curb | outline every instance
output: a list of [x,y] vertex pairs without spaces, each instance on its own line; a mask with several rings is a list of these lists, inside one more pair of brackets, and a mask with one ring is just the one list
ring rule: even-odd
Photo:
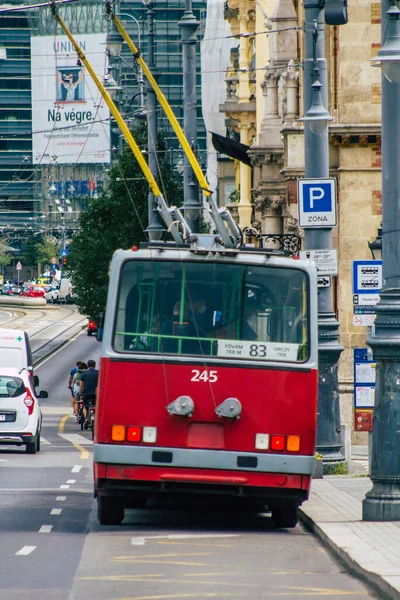
[[338,560],[343,563],[350,573],[358,578],[369,586],[373,592],[378,592],[381,596],[382,600],[400,600],[400,593],[381,577],[374,573],[363,568],[348,555],[343,549],[336,545],[314,521],[300,508],[299,511],[299,519],[303,526],[315,536],[334,556]]

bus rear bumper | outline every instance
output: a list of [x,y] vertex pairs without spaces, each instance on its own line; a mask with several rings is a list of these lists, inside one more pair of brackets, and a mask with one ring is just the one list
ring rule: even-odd
[[95,495],[116,496],[121,496],[128,500],[131,497],[168,497],[175,496],[181,498],[186,498],[199,496],[212,498],[221,497],[246,499],[266,504],[271,500],[286,499],[300,504],[307,499],[311,480],[311,476],[305,475],[278,473],[255,473],[243,471],[234,473],[232,471],[204,469],[199,470],[179,468],[149,467],[118,465],[94,464]]

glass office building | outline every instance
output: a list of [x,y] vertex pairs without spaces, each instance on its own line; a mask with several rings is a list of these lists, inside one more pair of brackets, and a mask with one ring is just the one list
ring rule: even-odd
[[[27,232],[47,226],[56,227],[60,220],[60,209],[56,199],[65,197],[70,200],[62,215],[63,223],[73,230],[77,222],[77,215],[85,206],[87,199],[102,188],[106,164],[85,163],[84,155],[74,164],[64,164],[56,156],[53,162],[39,164],[34,154],[33,137],[39,133],[32,128],[32,74],[31,51],[33,37],[55,35],[55,26],[49,9],[36,9],[29,11],[8,12],[0,14],[0,232],[20,228]],[[183,127],[183,87],[181,33],[178,23],[185,10],[185,0],[154,0],[155,56],[159,78],[159,84]],[[73,34],[105,33],[107,26],[104,16],[103,3],[96,0],[87,0],[62,7],[61,12]],[[140,112],[140,99],[135,61],[126,48],[118,69],[123,89],[120,100],[120,110],[128,115]],[[121,5],[121,18],[132,38],[137,42],[140,29],[140,45],[143,56],[147,58],[146,9],[142,2],[125,1]],[[200,47],[198,43],[197,50],[198,145],[200,162],[206,163],[206,137],[201,108]],[[177,165],[183,157],[174,133],[163,113],[159,108],[159,128],[164,134],[172,164]],[[193,0],[193,11],[200,24],[196,37],[201,40],[205,22],[207,0]],[[8,5],[29,4],[28,0],[9,0]],[[123,16],[124,13],[132,16],[135,20]],[[56,35],[62,35],[58,27]]]

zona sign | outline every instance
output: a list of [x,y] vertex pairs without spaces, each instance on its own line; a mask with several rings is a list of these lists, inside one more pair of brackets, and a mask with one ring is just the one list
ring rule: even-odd
[[298,195],[299,225],[304,228],[330,228],[337,225],[336,196],[336,180],[332,178],[324,179],[298,179]]

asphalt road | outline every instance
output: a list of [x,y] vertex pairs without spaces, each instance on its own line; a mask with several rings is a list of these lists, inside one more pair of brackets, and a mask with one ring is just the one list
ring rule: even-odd
[[269,516],[241,514],[236,511],[216,511],[206,506],[202,510],[185,507],[166,508],[155,505],[145,510],[127,510],[125,519],[121,527],[98,526],[92,494],[91,445],[90,434],[80,431],[71,417],[66,377],[77,359],[98,358],[100,346],[93,338],[81,335],[45,362],[37,370],[41,383],[40,388],[49,391],[49,398],[42,401],[44,419],[42,451],[36,455],[26,455],[24,449],[0,447],[0,599],[135,600],[159,600],[221,598],[263,599],[294,598],[364,599],[376,597],[361,583],[346,572],[311,535],[298,526],[293,530],[274,530]]

